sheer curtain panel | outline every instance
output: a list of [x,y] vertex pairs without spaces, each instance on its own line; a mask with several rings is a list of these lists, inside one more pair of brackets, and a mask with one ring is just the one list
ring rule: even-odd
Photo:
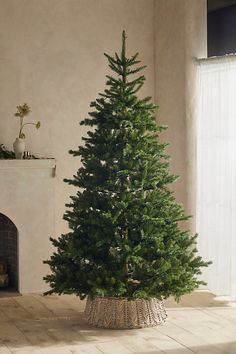
[[230,296],[232,300],[236,300],[236,55],[231,55],[223,57],[199,60],[199,94],[197,136],[197,172],[197,230],[199,234],[199,250],[206,260],[212,260],[213,264],[205,271],[203,277],[208,283],[208,287],[214,294]]

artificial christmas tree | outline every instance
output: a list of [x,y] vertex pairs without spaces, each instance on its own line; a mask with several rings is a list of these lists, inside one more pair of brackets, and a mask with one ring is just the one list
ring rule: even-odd
[[178,178],[169,172],[169,164],[165,149],[167,144],[160,142],[159,135],[166,127],[157,125],[154,114],[157,107],[150,102],[150,97],[140,99],[135,95],[143,85],[146,77],[134,75],[145,67],[138,67],[137,53],[130,58],[126,58],[126,37],[123,31],[122,42],[122,50],[120,56],[116,53],[114,57],[105,54],[115,76],[107,76],[107,88],[91,106],[94,110],[80,124],[94,127],[84,139],[85,145],[70,153],[75,156],[80,156],[83,165],[72,179],[65,181],[78,188],[77,194],[73,196],[64,217],[68,221],[71,231],[52,241],[57,250],[46,263],[50,266],[52,273],[44,278],[52,288],[47,293],[69,294],[74,293],[82,299],[88,296],[87,304],[85,313],[88,321],[93,324],[104,327],[117,328],[141,327],[155,325],[164,321],[166,316],[162,300],[172,295],[177,299],[204,283],[196,277],[201,273],[200,268],[209,264],[196,255],[196,236],[190,236],[189,231],[184,231],[179,227],[179,222],[187,219],[182,206],[176,203],[173,194],[167,187]]

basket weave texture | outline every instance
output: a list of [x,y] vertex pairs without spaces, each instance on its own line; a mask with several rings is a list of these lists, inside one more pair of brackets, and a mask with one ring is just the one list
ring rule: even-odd
[[149,300],[139,299],[128,300],[127,298],[103,297],[96,297],[92,299],[88,296],[85,309],[85,318],[88,323],[94,326],[112,329],[130,329],[156,326],[165,322],[167,315],[163,301],[153,298]]

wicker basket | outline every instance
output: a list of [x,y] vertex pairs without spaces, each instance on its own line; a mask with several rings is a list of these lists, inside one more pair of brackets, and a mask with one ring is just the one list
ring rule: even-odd
[[167,315],[163,301],[158,300],[154,298],[149,300],[141,299],[128,300],[127,298],[103,297],[96,297],[92,299],[88,297],[87,299],[85,311],[85,318],[88,323],[94,326],[112,329],[130,329],[156,326],[165,322]]

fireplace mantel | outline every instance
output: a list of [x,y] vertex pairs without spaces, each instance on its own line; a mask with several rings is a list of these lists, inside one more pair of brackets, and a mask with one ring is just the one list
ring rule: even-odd
[[49,272],[48,266],[43,264],[43,260],[48,259],[52,253],[52,246],[49,238],[54,236],[55,210],[54,191],[56,160],[50,159],[9,160],[0,160],[0,213],[5,215],[15,224],[18,234],[18,245],[19,285],[19,292],[23,293],[36,292],[42,292],[48,289],[42,278]]
[[56,167],[56,163],[55,159],[4,159],[0,160],[0,169],[22,168],[29,169],[33,168],[34,169],[53,169]]

